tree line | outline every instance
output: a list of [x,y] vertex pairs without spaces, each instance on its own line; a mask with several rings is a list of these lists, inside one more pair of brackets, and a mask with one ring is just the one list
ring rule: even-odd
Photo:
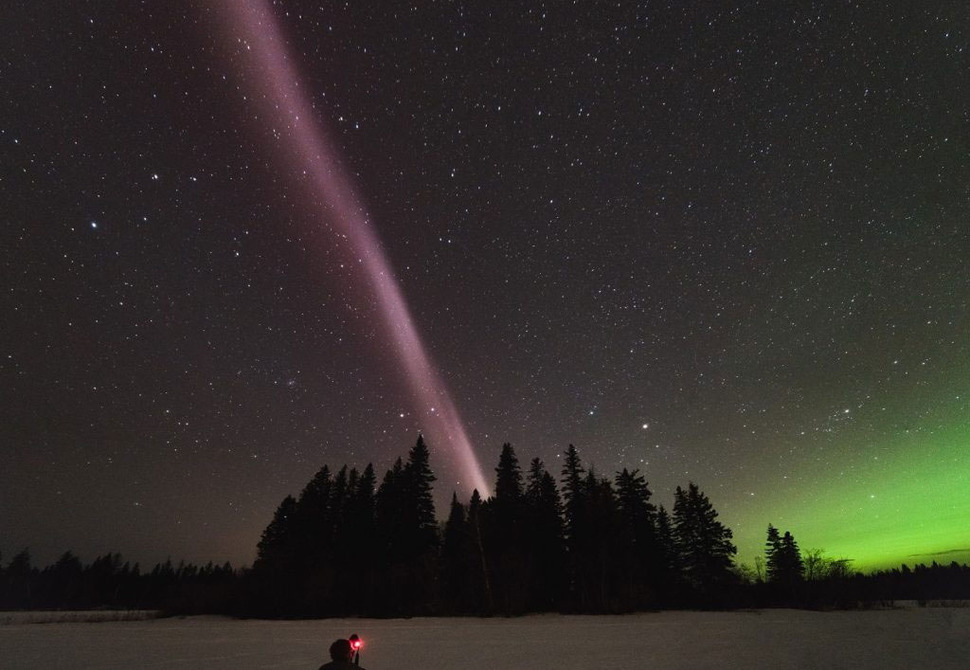
[[334,474],[324,465],[297,498],[285,497],[263,534],[252,573],[257,609],[264,614],[305,616],[358,614],[393,616],[439,613],[512,615],[538,611],[621,612],[664,606],[700,603],[718,603],[740,583],[733,566],[732,532],[717,520],[717,514],[706,495],[693,483],[676,491],[672,512],[653,505],[647,482],[638,471],[623,470],[610,480],[583,466],[575,446],[567,449],[560,482],[535,458],[524,473],[510,443],[503,446],[496,471],[495,495],[485,500],[476,490],[466,504],[453,495],[446,523],[440,531],[435,518],[428,448],[420,436],[405,462],[399,459],[377,487],[372,465],[360,473],[345,466]]
[[157,564],[150,570],[142,571],[139,565],[124,561],[120,553],[110,553],[99,556],[86,566],[74,552],[67,551],[55,562],[42,569],[33,566],[29,550],[25,549],[13,556],[5,568],[0,567],[0,610],[40,610],[143,609],[195,614],[224,612],[238,590],[241,573],[228,564],[199,566],[182,562],[176,565],[169,560]]
[[864,575],[853,572],[848,561],[827,559],[818,551],[801,552],[793,534],[768,524],[764,556],[751,571],[735,564],[731,530],[722,524],[712,503],[694,482],[675,489],[672,510],[653,504],[649,485],[640,471],[624,469],[607,478],[582,463],[578,450],[570,444],[557,479],[537,457],[523,470],[510,443],[503,444],[497,465],[494,495],[485,499],[475,490],[466,503],[453,494],[445,522],[436,519],[429,449],[420,436],[405,459],[398,458],[379,483],[373,466],[332,470],[325,464],[297,495],[284,497],[257,544],[257,558],[251,568],[160,564],[148,573],[124,562],[119,554],[107,554],[85,567],[70,551],[42,571],[32,567],[26,549],[0,570],[0,608],[146,608],[178,613],[214,613],[268,617],[460,615],[517,615],[532,612],[615,613],[664,608],[785,606],[839,607],[904,598],[920,600],[970,597],[970,567],[956,565],[907,568]]

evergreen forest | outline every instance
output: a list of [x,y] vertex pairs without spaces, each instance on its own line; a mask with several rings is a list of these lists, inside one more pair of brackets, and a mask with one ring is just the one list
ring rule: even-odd
[[399,457],[379,481],[372,465],[357,469],[322,467],[297,496],[284,497],[258,543],[256,560],[251,568],[160,564],[145,572],[110,553],[85,566],[70,551],[44,570],[33,567],[26,549],[0,568],[0,609],[152,608],[175,614],[215,613],[274,618],[341,616],[405,617],[419,615],[513,616],[536,612],[619,613],[670,608],[805,607],[855,607],[909,600],[970,598],[970,567],[956,564],[907,567],[864,575],[852,571],[849,560],[830,560],[815,550],[802,553],[792,533],[767,525],[764,556],[752,570],[735,565],[731,530],[722,524],[711,501],[695,482],[675,489],[672,510],[652,504],[649,484],[638,470],[625,469],[606,478],[582,463],[577,448],[568,446],[560,473],[550,473],[538,457],[522,467],[512,446],[504,443],[498,461],[493,496],[483,499],[477,490],[466,503],[453,494],[443,524],[436,515],[429,449],[420,435],[405,459]]

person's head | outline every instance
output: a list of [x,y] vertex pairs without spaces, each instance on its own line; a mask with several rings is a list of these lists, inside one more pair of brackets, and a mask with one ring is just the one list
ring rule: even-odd
[[333,661],[351,661],[353,653],[349,640],[345,639],[336,639],[331,645],[329,649],[330,656]]

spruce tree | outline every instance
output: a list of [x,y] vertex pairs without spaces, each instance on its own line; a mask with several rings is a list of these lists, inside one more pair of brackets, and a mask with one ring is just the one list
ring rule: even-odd
[[662,504],[658,509],[656,520],[657,534],[657,542],[663,557],[662,565],[667,574],[672,577],[679,574],[680,559],[673,531],[673,525],[670,516],[665,507]]
[[571,443],[567,449],[562,471],[562,493],[565,503],[564,511],[566,523],[567,541],[570,541],[575,532],[577,519],[579,515],[579,509],[582,505],[584,488],[583,483],[585,470],[582,466],[578,451]]
[[303,489],[297,502],[293,523],[301,565],[300,572],[306,579],[324,569],[329,561],[333,538],[333,520],[330,513],[333,479],[328,465],[323,465]]
[[555,481],[539,458],[534,458],[530,465],[524,497],[528,532],[525,536],[526,553],[530,558],[531,609],[542,611],[556,610],[563,605],[562,596],[566,588],[565,550],[561,503]]
[[586,493],[584,485],[585,473],[577,449],[571,443],[567,449],[562,471],[562,494],[564,502],[564,523],[569,581],[569,592],[574,605],[582,609],[585,596],[580,579],[582,557],[588,544],[588,535],[585,524],[586,510]]
[[578,591],[583,611],[608,612],[628,610],[632,605],[626,592],[621,594],[616,557],[620,552],[621,522],[614,489],[609,479],[596,477],[594,468],[590,467],[584,485],[584,502],[580,534],[578,562]]
[[475,556],[472,552],[471,535],[464,506],[458,501],[457,494],[453,492],[448,518],[445,525],[442,546],[442,555],[443,597],[449,614],[468,613],[471,602],[469,587]]
[[522,476],[517,457],[510,443],[505,443],[502,447],[498,465],[495,470],[497,474],[495,492],[495,499],[497,503],[513,506],[519,502],[522,496]]
[[384,542],[382,594],[386,599],[380,611],[385,614],[404,616],[429,613],[435,598],[437,557],[439,543],[432,491],[432,487],[435,477],[430,467],[430,452],[421,435],[409,452],[407,464],[402,465],[400,458],[396,461],[393,469],[386,474],[377,495],[377,532]]
[[404,578],[402,574],[410,557],[408,553],[407,531],[409,515],[406,510],[407,498],[405,494],[404,468],[402,458],[397,458],[391,469],[386,471],[376,495],[375,508],[375,533],[378,543],[375,592],[375,613],[383,616],[407,614],[397,584]]
[[529,531],[523,524],[525,511],[523,497],[521,471],[513,447],[506,442],[502,448],[496,472],[495,497],[490,500],[483,515],[485,521],[487,553],[493,578],[492,588],[502,612],[507,615],[522,613],[527,609],[529,597],[529,556],[523,551],[525,536]]
[[779,557],[778,565],[779,571],[779,580],[788,585],[791,586],[802,580],[804,575],[804,566],[797,543],[794,537],[790,532],[786,531],[780,542]]
[[415,546],[411,549],[417,554],[435,550],[438,544],[437,525],[433,496],[433,483],[436,479],[430,467],[430,452],[424,441],[423,436],[419,435],[415,445],[409,452],[407,464],[404,469],[404,489],[408,511],[415,535]]
[[778,581],[780,572],[779,569],[779,564],[781,545],[781,539],[778,529],[769,523],[767,530],[767,536],[765,546],[765,563],[766,581],[770,583]]
[[737,550],[731,542],[733,535],[731,530],[716,520],[718,515],[706,495],[701,492],[696,484],[691,481],[686,491],[677,486],[673,515],[674,535],[682,563],[683,573],[689,584],[700,594],[710,596],[730,581],[733,562],[732,558]]
[[403,556],[404,550],[402,535],[406,521],[404,483],[404,466],[401,458],[397,458],[391,469],[387,470],[377,491],[375,502],[375,514],[376,534],[379,539],[380,545],[379,554],[386,563]]
[[782,539],[782,551],[785,557],[785,567],[787,572],[796,580],[801,579],[804,572],[804,566],[797,543],[794,537],[790,532],[786,531]]
[[282,572],[291,572],[295,569],[298,549],[297,528],[295,523],[296,501],[292,496],[287,495],[280,504],[275,512],[272,520],[263,532],[257,547],[257,557],[253,567],[257,571]]
[[631,472],[624,468],[615,478],[620,521],[620,530],[618,540],[618,553],[615,558],[623,585],[623,590],[630,597],[631,605],[639,608],[653,604],[656,599],[656,575],[661,563],[660,553],[657,546],[655,521],[656,509],[650,502],[651,493],[643,476],[636,469]]
[[477,569],[473,570],[473,574],[477,577],[472,581],[475,585],[473,591],[476,597],[477,611],[484,614],[491,614],[494,610],[494,601],[482,526],[483,502],[477,489],[474,489],[469,503],[468,516],[468,524],[473,546],[473,551],[476,556]]
[[805,569],[795,537],[787,530],[782,537],[776,528],[769,523],[765,550],[767,582],[782,585],[788,589],[803,579]]
[[[319,616],[330,613],[325,609],[332,604],[332,589],[335,582],[334,547],[335,518],[334,513],[334,479],[328,466],[324,465],[303,489],[297,502],[294,524],[298,550],[298,565],[293,577],[299,582],[299,588],[294,598],[294,612],[303,616]],[[346,486],[346,472],[344,468],[342,486]]]
[[29,548],[24,548],[12,558],[6,569],[7,591],[8,605],[13,609],[30,609],[33,605],[33,592],[37,574],[37,569],[32,566]]

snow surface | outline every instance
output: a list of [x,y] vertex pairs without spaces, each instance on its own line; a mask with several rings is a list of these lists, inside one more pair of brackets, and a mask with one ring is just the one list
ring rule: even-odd
[[0,668],[64,669],[198,668],[243,670],[257,668],[316,669],[324,660],[330,641],[356,632],[365,640],[361,665],[369,670],[422,669],[497,670],[507,668],[551,669],[628,668],[660,669],[681,668],[867,668],[879,669],[970,668],[970,608],[909,608],[852,612],[818,612],[779,610],[722,613],[700,612],[668,612],[618,616],[535,616],[515,619],[429,618],[386,620],[244,621],[212,617],[93,623],[8,624],[0,626]]

